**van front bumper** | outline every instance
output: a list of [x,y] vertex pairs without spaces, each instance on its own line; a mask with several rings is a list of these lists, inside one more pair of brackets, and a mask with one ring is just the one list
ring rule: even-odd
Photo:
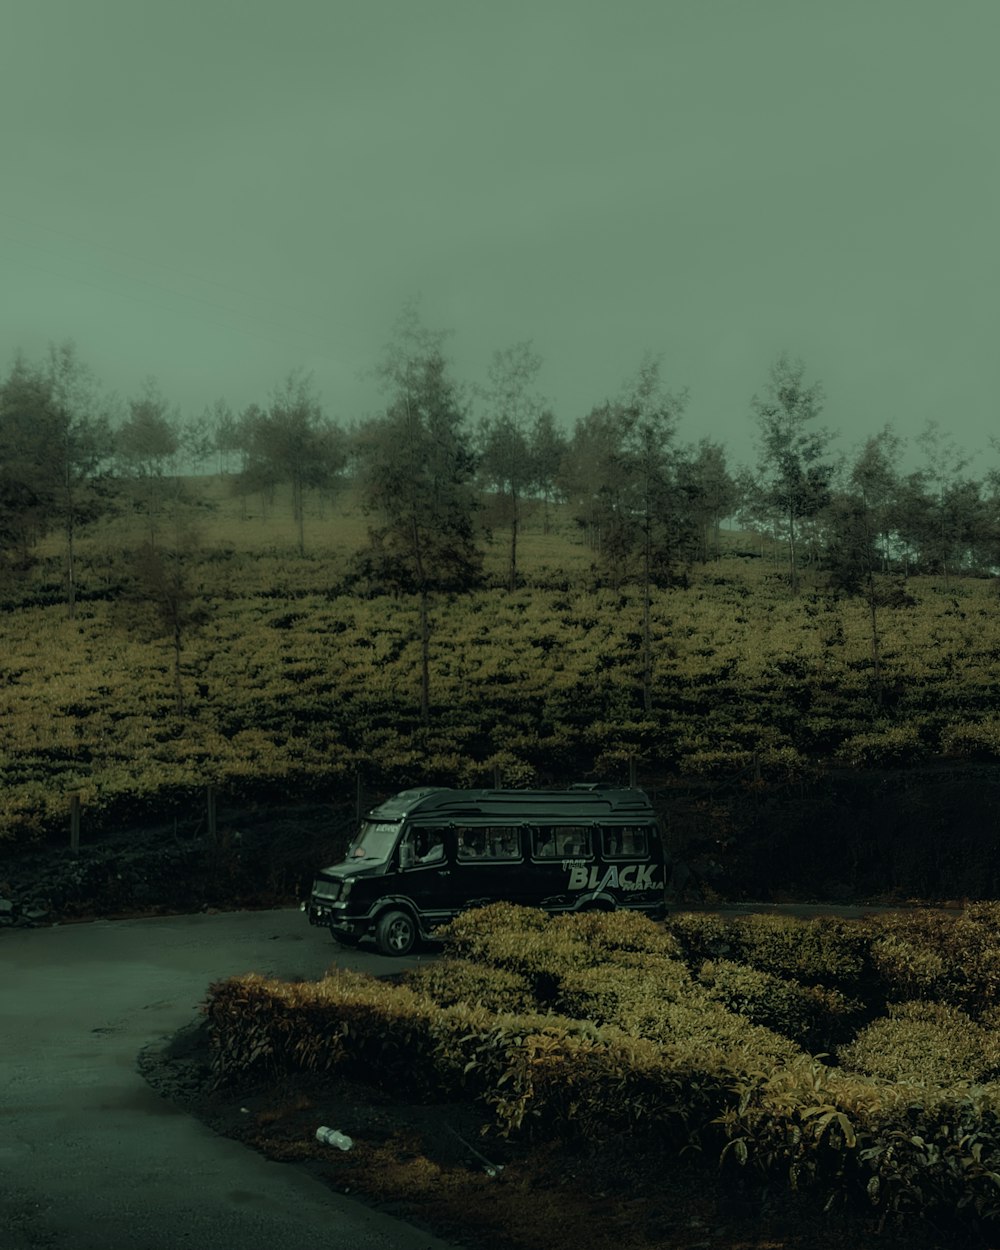
[[370,920],[366,918],[358,919],[348,917],[345,913],[345,904],[314,899],[300,903],[300,910],[306,912],[310,925],[329,929],[333,935],[348,940],[357,940],[370,930]]

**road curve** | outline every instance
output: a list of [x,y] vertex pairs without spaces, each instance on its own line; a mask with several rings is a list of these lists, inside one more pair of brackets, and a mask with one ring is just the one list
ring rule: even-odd
[[421,958],[389,959],[368,953],[339,951],[323,931],[310,927],[297,908],[98,922],[0,932],[0,1245],[5,1250],[111,1250],[175,1250],[179,1247],[249,1250],[450,1250],[449,1243],[336,1193],[297,1167],[274,1162],[212,1131],[153,1092],[136,1069],[137,1052],[151,1043],[164,1042],[198,1017],[197,1008],[210,982],[247,971],[314,980],[333,962],[378,973],[415,965]]

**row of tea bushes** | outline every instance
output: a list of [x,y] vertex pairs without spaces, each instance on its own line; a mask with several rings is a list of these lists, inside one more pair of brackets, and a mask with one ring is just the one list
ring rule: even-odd
[[693,584],[655,592],[649,613],[653,652],[653,708],[646,708],[639,662],[643,612],[638,590],[483,589],[435,598],[432,610],[430,727],[421,725],[421,619],[417,597],[363,596],[332,575],[329,561],[206,551],[189,559],[190,588],[206,618],[184,636],[178,686],[172,638],[151,638],[114,602],[88,599],[70,621],[61,607],[26,606],[3,619],[4,662],[0,662],[0,843],[31,842],[66,827],[68,796],[79,793],[91,828],[112,828],[187,803],[210,780],[232,799],[349,786],[360,767],[381,790],[425,783],[487,785],[498,768],[508,785],[529,786],[551,778],[624,776],[631,757],[660,773],[780,789],[822,773],[831,758],[862,768],[920,764],[928,754],[996,761],[1000,747],[995,656],[1000,653],[1000,620],[983,582],[955,585],[966,608],[957,615],[929,581],[912,584],[919,603],[883,614],[883,702],[874,699],[865,605],[816,595],[792,598],[736,560]]
[[[1000,1083],[1000,1010],[929,1001],[906,1001],[889,980],[875,948],[903,934],[914,947],[924,931],[938,958],[965,956],[971,965],[938,980],[943,988],[985,984],[996,908],[972,906],[963,917],[885,917],[852,926],[762,918],[672,917],[668,930],[627,912],[550,918],[539,911],[499,904],[460,916],[444,933],[446,958],[391,983],[336,969],[317,982],[289,984],[251,974],[213,985],[206,1005],[220,1080],[293,1072],[346,1070],[378,1084],[431,1097],[470,1097],[490,1109],[498,1133],[565,1140],[637,1133],[671,1151],[693,1146],[709,1159],[756,1174],[764,1184],[809,1188],[823,1204],[846,1200],[873,1204],[888,1220],[918,1215],[973,1233],[1000,1216]],[[825,1029],[839,1039],[832,1056],[812,1056],[801,1047]],[[851,999],[836,983],[870,991],[871,997]],[[722,943],[728,957],[705,959],[702,951]],[[739,962],[744,950],[770,969]]]

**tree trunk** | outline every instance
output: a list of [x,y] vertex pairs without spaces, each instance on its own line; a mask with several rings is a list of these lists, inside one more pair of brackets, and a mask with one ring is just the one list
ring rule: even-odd
[[517,547],[519,520],[518,506],[519,502],[516,490],[512,486],[511,493],[511,534],[508,579],[508,591],[513,592],[517,585]]
[[181,669],[182,633],[179,619],[174,624],[173,634],[175,691],[176,707],[178,715],[184,714],[184,701]]
[[791,590],[793,595],[798,593],[798,577],[796,559],[796,539],[794,521],[794,514],[790,511],[788,515],[789,527],[789,548],[790,578]]
[[67,600],[68,616],[71,620],[75,618],[75,602],[76,596],[75,573],[75,537],[73,516],[71,508],[67,513],[66,528],[67,550]]
[[651,607],[651,535],[647,526],[645,537],[643,556],[643,606],[642,629],[643,646],[642,663],[643,700],[644,711],[649,715],[652,711],[652,668],[650,611]]
[[420,630],[421,652],[421,702],[420,711],[422,723],[425,727],[429,725],[429,653],[430,631],[427,588],[422,586],[420,593]]

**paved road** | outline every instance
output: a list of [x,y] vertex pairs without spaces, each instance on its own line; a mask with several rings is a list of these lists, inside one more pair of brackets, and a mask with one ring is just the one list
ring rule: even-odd
[[414,965],[420,958],[388,959],[371,953],[338,951],[324,931],[310,927],[298,909],[114,921],[0,932],[0,1249],[175,1250],[179,1247],[220,1250],[448,1250],[447,1243],[335,1193],[298,1168],[269,1161],[248,1148],[220,1136],[160,1098],[136,1072],[136,1057],[142,1046],[164,1039],[199,1017],[196,1009],[211,981],[248,971],[315,979],[333,962],[378,973]]

